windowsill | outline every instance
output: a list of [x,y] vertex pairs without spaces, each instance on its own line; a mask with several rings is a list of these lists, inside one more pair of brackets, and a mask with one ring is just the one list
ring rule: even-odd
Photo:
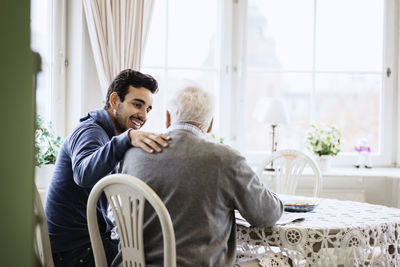
[[[380,177],[387,178],[400,179],[400,168],[390,167],[374,167],[369,169],[365,168],[345,167],[333,167],[327,171],[322,173],[322,177]],[[305,169],[304,175],[311,174],[311,170]]]
[[[400,179],[400,167],[375,167],[367,169],[367,168],[343,167],[332,167],[327,171],[322,173],[322,177],[353,177],[357,178],[364,177],[373,177],[377,178],[378,177],[396,179]],[[308,166],[304,169],[303,174],[304,176],[311,175],[314,173]],[[257,173],[257,167],[252,165],[252,169]]]

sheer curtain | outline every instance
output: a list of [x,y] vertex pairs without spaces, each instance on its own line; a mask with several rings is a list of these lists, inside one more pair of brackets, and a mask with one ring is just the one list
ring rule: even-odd
[[153,8],[154,0],[88,0],[83,1],[89,35],[97,71],[103,95],[105,97],[107,89],[113,78],[122,70],[128,68],[140,70],[144,48],[150,23]]

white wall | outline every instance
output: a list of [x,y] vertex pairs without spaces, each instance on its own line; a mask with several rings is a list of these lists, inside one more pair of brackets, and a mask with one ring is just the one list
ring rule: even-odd
[[[399,178],[377,177],[349,176],[323,176],[322,190],[319,197],[362,202],[400,208],[399,195],[398,193],[399,189]],[[300,179],[298,186],[296,190],[296,195],[312,196],[313,180],[310,176],[305,176]],[[263,177],[262,180],[271,190],[274,190],[274,183],[272,179],[267,177]]]

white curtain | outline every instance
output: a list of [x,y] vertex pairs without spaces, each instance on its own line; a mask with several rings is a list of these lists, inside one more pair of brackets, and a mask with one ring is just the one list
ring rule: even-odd
[[154,0],[84,0],[83,2],[93,54],[102,91],[104,97],[108,87],[113,79],[121,70],[129,68],[137,70],[140,70],[144,48],[150,24]]

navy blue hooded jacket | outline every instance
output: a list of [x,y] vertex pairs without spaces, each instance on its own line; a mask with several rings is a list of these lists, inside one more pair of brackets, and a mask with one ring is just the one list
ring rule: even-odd
[[[128,148],[132,147],[128,134],[129,130],[117,136],[111,119],[106,110],[97,110],[90,112],[86,116],[80,119],[80,124],[64,142],[58,156],[54,172],[47,196],[45,208],[52,250],[53,253],[70,250],[90,243],[87,224],[86,208],[88,197],[93,186],[102,178],[112,172]],[[100,231],[103,236],[109,235],[113,225],[107,217],[107,201],[104,193],[100,198],[98,206],[98,218]]]

